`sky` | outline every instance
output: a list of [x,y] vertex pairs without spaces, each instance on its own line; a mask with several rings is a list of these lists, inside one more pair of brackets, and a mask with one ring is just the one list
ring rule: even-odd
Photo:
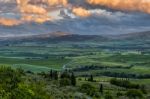
[[120,34],[137,32],[146,31],[150,31],[150,0],[0,0],[0,37],[17,36],[32,35],[56,32],[58,31],[65,32],[73,34],[92,35],[115,35]]

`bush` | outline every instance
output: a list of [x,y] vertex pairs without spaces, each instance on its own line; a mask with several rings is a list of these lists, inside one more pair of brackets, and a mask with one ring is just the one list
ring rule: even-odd
[[71,83],[70,79],[66,78],[62,78],[64,79],[60,79],[60,86],[67,86],[71,85]]
[[143,95],[141,91],[139,90],[130,90],[126,92],[126,96],[130,98],[136,99],[137,98],[142,99],[143,97]]
[[24,71],[20,69],[12,69],[9,67],[0,67],[0,99],[51,99],[50,97],[44,89],[43,91],[43,83],[39,83],[33,82],[28,79],[28,80],[23,77],[24,73]]
[[96,91],[95,87],[91,86],[93,85],[87,84],[82,84],[80,88],[81,92],[88,94],[86,95],[95,96],[96,95]]
[[138,84],[134,84],[127,80],[121,80],[115,79],[111,79],[110,82],[112,84],[118,86],[127,88],[132,89],[139,89],[140,87],[140,85]]
[[21,82],[22,78],[20,76],[23,74],[19,74],[21,73],[16,70],[14,70],[9,67],[1,67],[0,70],[0,82],[1,86],[5,91],[9,92],[14,89],[17,88],[18,83]]
[[110,92],[106,92],[105,97],[105,99],[113,99],[113,97]]
[[123,93],[119,92],[117,92],[116,96],[117,94],[117,97],[123,96]]

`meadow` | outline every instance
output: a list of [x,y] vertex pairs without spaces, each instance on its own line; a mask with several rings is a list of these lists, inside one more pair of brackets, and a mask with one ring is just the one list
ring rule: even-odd
[[[5,46],[0,48],[0,65],[8,65],[14,67],[20,67],[24,68],[25,66],[26,70],[28,67],[30,71],[31,68],[44,68],[61,70],[63,67],[72,69],[81,68],[91,67],[92,68],[88,70],[88,72],[93,73],[98,73],[106,71],[117,72],[131,73],[140,74],[149,74],[150,68],[150,54],[145,54],[144,55],[142,51],[132,50],[111,50],[113,49],[105,50],[100,48],[94,47],[90,43],[87,47],[86,43],[84,46],[80,47],[81,45],[79,44],[75,46],[72,44],[68,44],[64,45],[64,43],[60,44],[51,44],[47,46]],[[98,68],[100,68],[95,70],[92,66]],[[83,71],[79,71],[83,73],[85,72]],[[40,71],[40,70],[41,69],[37,70]]]
[[[112,93],[114,93],[114,89],[115,90],[119,90],[125,93],[125,89],[121,87],[119,87],[115,85],[110,84],[110,80],[114,78],[124,79],[128,78],[132,83],[146,86],[146,90],[149,92],[150,90],[150,51],[148,50],[141,51],[133,49],[134,50],[116,50],[109,48],[111,49],[103,49],[90,44],[87,47],[87,44],[67,44],[61,43],[63,44],[50,44],[46,46],[4,46],[0,47],[0,66],[9,66],[13,68],[21,68],[27,72],[39,73],[44,72],[48,72],[52,70],[62,71],[66,69],[72,70],[75,74],[77,78],[77,86],[80,86],[85,83],[88,83],[92,85],[96,88],[98,88],[99,84],[103,84],[105,88],[105,92],[109,91],[108,90]],[[87,79],[92,75],[94,79],[94,82],[88,82]],[[115,94],[118,92],[119,91],[116,91]]]

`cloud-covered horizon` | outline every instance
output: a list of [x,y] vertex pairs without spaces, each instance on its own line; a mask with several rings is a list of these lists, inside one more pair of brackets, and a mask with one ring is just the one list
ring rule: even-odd
[[44,33],[48,33],[57,31],[68,32],[78,34],[86,34],[93,35],[97,34],[99,35],[104,34],[102,35],[113,34],[120,34],[133,32],[148,31],[150,30],[150,1],[146,0],[123,0],[125,1],[119,0],[106,0],[0,0],[0,37],[10,36],[29,35]]

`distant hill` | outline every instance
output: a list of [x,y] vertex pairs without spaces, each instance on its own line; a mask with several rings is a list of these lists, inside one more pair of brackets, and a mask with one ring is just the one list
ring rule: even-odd
[[[145,31],[147,32],[143,32],[131,33],[125,34],[112,36],[108,36],[112,39],[111,43],[112,41],[112,48],[116,48],[115,47],[123,49],[134,49],[143,50],[150,49],[150,31]],[[110,46],[109,43],[108,46]]]
[[67,33],[58,31],[58,32],[44,34],[34,35],[28,36],[12,37],[7,37],[3,38],[5,37],[0,38],[0,41],[3,42],[12,42],[10,43],[15,42],[46,42],[53,43],[66,41],[71,42],[76,42],[91,41],[108,41],[108,38],[103,36],[97,35],[82,35]]
[[132,33],[124,34],[120,35],[112,36],[113,39],[128,40],[146,40],[150,39],[150,31],[145,31],[147,32],[142,32]]
[[5,44],[3,45],[7,44],[28,42],[32,42],[36,44],[41,43],[51,43],[68,42],[94,42],[98,43],[105,42],[111,42],[115,41],[116,42],[120,42],[122,43],[128,41],[132,42],[132,44],[136,44],[137,43],[142,42],[142,44],[146,44],[145,43],[149,44],[150,38],[150,31],[144,32],[134,33],[130,33],[126,34],[109,36],[95,35],[82,35],[74,34],[58,31],[56,32],[44,34],[33,35],[27,36],[11,37],[1,37],[0,40],[0,44]]

